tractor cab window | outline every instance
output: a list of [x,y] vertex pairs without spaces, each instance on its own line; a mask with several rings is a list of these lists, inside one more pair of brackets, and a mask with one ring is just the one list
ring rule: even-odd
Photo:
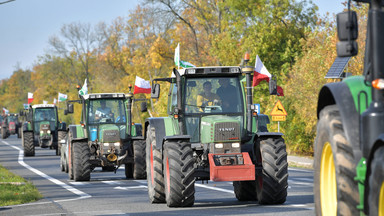
[[112,99],[99,99],[97,100],[90,100],[89,104],[88,115],[88,122],[91,124],[116,123],[126,123],[127,120],[126,115],[124,103],[124,100]]
[[177,86],[174,82],[174,84],[171,84],[170,89],[171,87],[170,92],[170,96],[168,98],[169,102],[167,103],[169,104],[168,111],[171,115],[172,114],[174,110],[177,106]]
[[57,119],[56,117],[56,113],[54,108],[36,108],[34,114],[34,124],[35,130],[39,129],[40,127],[40,123],[43,123],[49,121],[50,127],[51,130],[54,131],[56,126]]
[[18,120],[17,116],[8,116],[8,121],[11,122],[17,122]]
[[243,112],[243,105],[241,96],[241,92],[240,83],[237,77],[212,77],[207,78],[189,78],[187,81],[185,105],[185,113],[236,113]]

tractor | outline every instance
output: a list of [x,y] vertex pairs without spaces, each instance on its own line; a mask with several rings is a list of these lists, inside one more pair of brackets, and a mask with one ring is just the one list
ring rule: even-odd
[[30,106],[29,107],[26,112],[26,120],[22,126],[22,145],[24,149],[24,156],[35,156],[35,146],[39,146],[42,148],[46,148],[55,149],[56,155],[60,155],[59,141],[63,139],[66,135],[66,122],[60,122],[58,119],[57,107],[53,104],[39,104]]
[[4,116],[4,120],[2,124],[1,130],[2,138],[5,139],[10,135],[18,134],[16,135],[18,136],[16,137],[21,138],[21,124],[19,121],[19,115],[14,113],[9,113],[11,114],[7,114]]
[[[148,194],[151,203],[165,203],[170,207],[184,207],[193,206],[195,199],[195,181],[232,181],[236,198],[241,201],[256,201],[260,204],[281,204],[286,201],[288,184],[288,168],[286,148],[282,133],[274,132],[268,132],[269,116],[262,114],[258,114],[252,100],[252,82],[254,67],[246,65],[249,61],[249,54],[246,54],[242,66],[197,67],[182,69],[173,69],[172,76],[168,78],[157,78],[152,81],[151,99],[159,99],[161,81],[170,83],[168,98],[167,117],[151,117],[146,120],[145,129]],[[270,80],[270,94],[276,94],[276,80]]]
[[73,103],[81,103],[82,109],[80,125],[69,125],[67,139],[63,144],[61,160],[61,170],[69,173],[69,178],[78,181],[89,181],[91,172],[97,167],[101,167],[103,171],[116,171],[121,165],[125,164],[125,178],[146,179],[145,156],[145,141],[142,136],[142,125],[132,123],[132,114],[131,116],[133,97],[133,93],[100,93],[96,94],[91,94],[79,95],[80,100],[68,101],[67,108],[64,114],[73,113]]
[[[316,215],[384,215],[384,42],[383,38],[384,30],[384,0],[356,0],[354,1],[370,4],[367,27],[367,34],[364,63],[364,71],[362,75],[343,78],[341,82],[329,83],[323,86],[320,91],[317,108],[317,133],[314,144],[314,166],[315,170],[314,181],[314,192]],[[356,55],[358,51],[356,40],[358,36],[357,14],[350,10],[350,2],[349,0],[348,11],[337,14],[337,28],[339,41],[337,45],[337,51],[338,57],[351,57]]]

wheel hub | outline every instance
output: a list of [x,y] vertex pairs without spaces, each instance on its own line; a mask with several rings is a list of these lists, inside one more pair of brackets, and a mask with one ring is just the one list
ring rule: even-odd
[[332,150],[330,143],[326,142],[324,145],[321,157],[320,178],[320,195],[322,215],[336,215],[337,211],[337,196],[336,175],[335,168]]

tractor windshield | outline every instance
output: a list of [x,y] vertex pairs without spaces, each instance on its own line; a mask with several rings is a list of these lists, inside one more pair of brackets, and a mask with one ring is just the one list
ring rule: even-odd
[[8,121],[11,122],[17,122],[18,120],[17,116],[8,116]]
[[[184,105],[185,113],[185,122],[187,133],[191,135],[191,142],[200,142],[200,133],[201,117],[209,115],[224,115],[231,116],[239,121],[243,122],[244,109],[241,85],[240,81],[238,77],[206,77],[202,78],[188,78],[186,81]],[[172,99],[175,99],[177,91],[175,85],[172,92]],[[172,100],[172,104],[177,104],[177,102]]]
[[55,108],[36,108],[34,112],[34,118],[35,130],[37,130],[38,131],[40,127],[40,123],[43,122],[49,121],[50,127],[52,131],[54,131],[56,126],[57,119],[56,112]]
[[97,100],[91,100],[89,103],[88,116],[88,120],[89,124],[101,124],[110,123],[108,124],[115,123],[126,123],[126,113],[124,104],[124,100],[120,99],[99,99]]
[[239,113],[243,112],[243,105],[242,101],[240,83],[238,77],[211,77],[207,78],[189,78],[187,81],[185,104],[185,113],[198,113],[202,114],[205,113],[214,113],[227,114]]

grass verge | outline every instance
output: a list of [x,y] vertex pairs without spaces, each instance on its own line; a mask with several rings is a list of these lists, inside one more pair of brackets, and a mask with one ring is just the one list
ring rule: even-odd
[[42,196],[33,184],[25,179],[10,172],[2,166],[0,164],[0,206],[4,206],[22,204],[35,201],[41,199]]

